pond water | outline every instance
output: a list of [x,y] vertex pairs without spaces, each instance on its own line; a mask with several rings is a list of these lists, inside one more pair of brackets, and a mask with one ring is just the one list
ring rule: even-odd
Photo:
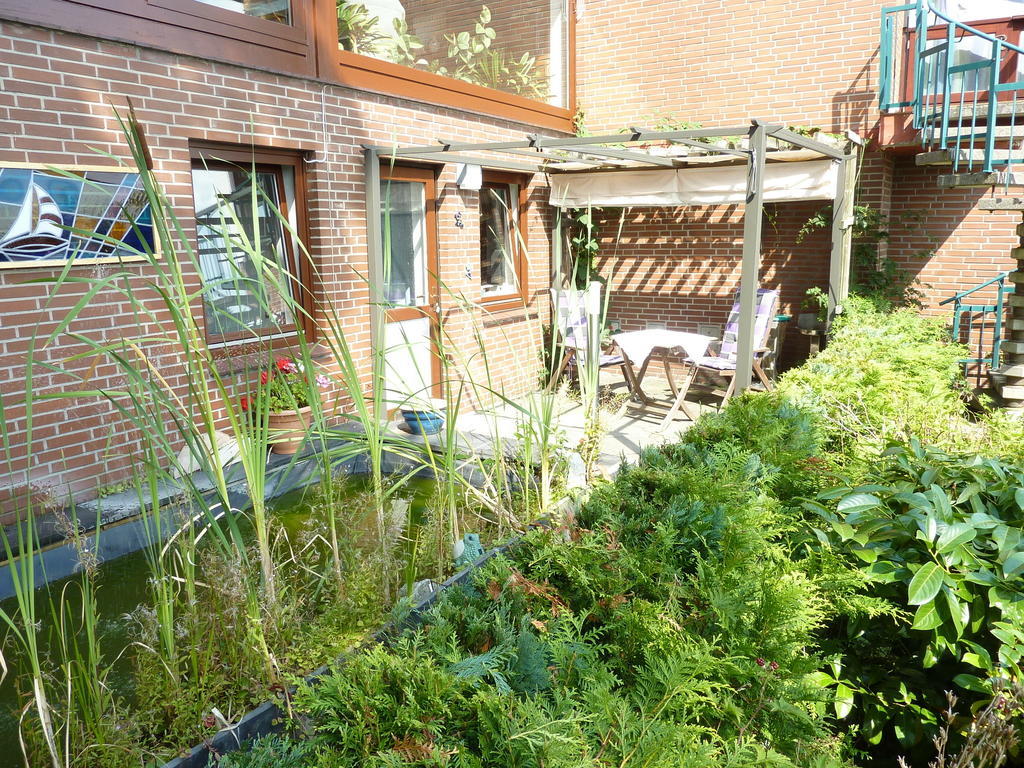
[[[103,563],[98,568],[96,596],[100,641],[105,661],[113,662],[108,679],[116,696],[131,702],[134,690],[130,653],[121,653],[132,641],[134,619],[129,615],[141,607],[151,607],[152,603],[148,582],[150,575],[146,552],[138,551]],[[18,648],[6,627],[0,633],[4,639],[3,650],[9,673],[0,684],[0,755],[12,755],[11,765],[22,763],[18,729],[21,708],[26,702],[18,697],[16,679],[23,669],[17,654]],[[405,509],[406,524],[402,546],[406,561],[415,549],[418,530],[428,504],[435,490],[433,479],[414,479],[405,484],[394,502]],[[79,574],[40,587],[36,592],[36,616],[40,623],[39,642],[42,651],[55,647],[51,602],[56,603],[65,589],[69,604],[78,598],[79,591],[73,588],[82,579]],[[297,490],[275,499],[270,506],[272,515],[292,541],[313,519],[309,490]],[[346,481],[346,497],[359,504],[367,485],[364,479],[353,477]],[[11,616],[17,616],[16,597],[0,602],[0,607]],[[253,540],[252,527],[247,517],[242,517],[239,526],[247,540]],[[373,515],[367,514],[367,526],[372,525]]]

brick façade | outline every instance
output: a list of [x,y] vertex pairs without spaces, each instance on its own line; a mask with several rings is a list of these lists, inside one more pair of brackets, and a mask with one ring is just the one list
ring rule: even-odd
[[[362,145],[428,144],[441,135],[475,142],[519,138],[533,129],[529,126],[332,85],[11,22],[0,22],[0,161],[64,165],[105,164],[93,149],[129,159],[113,110],[124,110],[130,98],[146,134],[158,177],[191,238],[193,224],[189,140],[218,141],[305,152],[310,249],[320,281],[318,298],[333,305],[358,360],[369,373],[369,294],[363,276],[368,275]],[[49,296],[50,287],[28,282],[56,276],[56,269],[31,268],[0,271],[0,395],[13,454],[0,471],[0,507],[8,516],[27,493],[64,499],[93,496],[98,488],[120,481],[138,456],[142,442],[110,404],[95,399],[36,401],[30,452],[23,398],[27,356],[56,365],[82,349],[65,333],[44,348],[32,339],[45,339],[86,289],[66,284],[56,296]],[[483,327],[495,386],[515,395],[530,389],[539,377],[539,346],[548,271],[550,218],[538,189],[531,190],[527,237],[530,291],[527,307],[491,314],[465,308],[449,294],[478,296],[478,269],[467,279],[464,266],[478,263],[477,193],[457,188],[453,167],[446,166],[438,178],[438,241],[446,335],[469,354],[475,349],[474,327]],[[125,303],[113,289],[96,295],[70,331],[110,340],[154,328],[135,329]],[[114,365],[68,364],[70,372],[88,376],[89,388],[116,388],[120,382]],[[185,390],[173,349],[147,349],[151,361],[179,393]],[[34,380],[37,393],[86,387],[68,377],[37,370]],[[99,265],[74,269],[93,278],[110,272],[112,267]],[[147,267],[128,267],[142,286]],[[464,227],[454,226],[455,212],[462,212]]]

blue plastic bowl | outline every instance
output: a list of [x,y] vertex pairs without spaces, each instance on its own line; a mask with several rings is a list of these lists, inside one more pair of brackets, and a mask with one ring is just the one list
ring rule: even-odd
[[428,435],[437,434],[442,428],[444,424],[444,419],[443,415],[435,411],[402,409],[402,415],[409,430],[412,434],[421,435]]

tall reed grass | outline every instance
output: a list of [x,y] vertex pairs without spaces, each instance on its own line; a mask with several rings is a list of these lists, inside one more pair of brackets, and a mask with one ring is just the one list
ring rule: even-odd
[[[154,238],[133,254],[140,262],[94,273],[76,272],[74,258],[56,275],[41,282],[53,298],[73,292],[80,296],[55,325],[31,339],[24,399],[31,453],[33,412],[43,401],[90,399],[104,402],[129,433],[142,436],[131,477],[142,510],[151,607],[135,617],[144,629],[130,649],[140,684],[137,698],[163,699],[177,714],[162,713],[158,702],[119,699],[107,682],[114,659],[103,643],[97,604],[98,531],[87,539],[74,519],[67,532],[82,553],[83,577],[39,605],[37,505],[21,509],[13,544],[4,538],[15,597],[0,613],[9,635],[0,662],[23,683],[24,764],[98,768],[163,759],[182,746],[174,738],[196,738],[202,710],[211,718],[215,701],[240,702],[283,686],[282,659],[303,629],[296,616],[351,601],[353,585],[368,582],[357,558],[375,564],[374,591],[384,601],[391,600],[403,577],[395,561],[393,503],[417,474],[435,477],[430,547],[412,547],[413,559],[428,551],[435,579],[450,569],[452,552],[468,528],[488,527],[501,536],[552,506],[563,448],[553,396],[537,393],[524,402],[507,392],[490,364],[480,313],[473,300],[442,285],[446,302],[471,320],[469,338],[455,338],[442,321],[436,344],[447,417],[444,433],[434,444],[395,433],[389,426],[389,402],[384,390],[389,350],[378,345],[367,354],[348,340],[349,317],[321,295],[311,315],[298,276],[289,273],[257,227],[245,225],[269,209],[298,249],[306,250],[294,225],[256,181],[255,165],[248,170],[247,191],[219,211],[219,230],[233,263],[249,262],[254,276],[240,269],[224,280],[199,282],[201,263],[191,237],[154,175],[141,126],[131,111],[117,117],[152,214]],[[239,371],[226,372],[195,311],[213,290],[246,290],[271,318],[270,295],[284,299],[286,311],[276,322],[297,326],[291,352],[301,371],[312,414],[306,443],[317,463],[326,530],[302,547],[281,545],[266,498],[269,485],[268,448],[275,439],[260,373],[268,369],[269,351],[257,355]],[[339,509],[339,465],[364,461],[375,528],[370,552],[354,539],[352,510]],[[133,320],[112,339],[79,330],[91,301],[116,298]],[[490,449],[468,448],[457,428],[456,415],[470,405],[491,407]],[[37,369],[74,383],[55,392],[33,386]],[[519,450],[511,451],[497,411],[504,410],[518,423]],[[90,375],[100,364],[117,370],[118,386],[98,385]],[[44,356],[69,339],[82,349],[54,363]],[[251,501],[248,510],[232,508],[233,488],[243,482]],[[54,627],[57,663],[40,642],[44,624]],[[228,466],[218,436],[225,433],[237,448],[237,462]],[[333,389],[324,403],[316,376],[328,374]],[[534,338],[541,338],[541,316],[526,312]],[[1,432],[8,462],[17,452],[5,427]],[[308,323],[317,326],[318,351],[303,330]],[[248,411],[239,404],[242,394],[255,395]],[[166,487],[179,489],[173,504],[167,504]],[[238,715],[219,707],[214,721]],[[404,573],[420,573],[415,561]]]

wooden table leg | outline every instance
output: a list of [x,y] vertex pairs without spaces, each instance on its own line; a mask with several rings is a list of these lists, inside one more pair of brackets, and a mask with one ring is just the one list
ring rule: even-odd
[[681,411],[689,420],[695,421],[690,414],[686,412],[684,403],[686,395],[697,373],[697,366],[690,364],[690,371],[685,380],[682,387],[678,391],[669,410],[658,428],[662,430],[668,427],[677,411]]
[[634,399],[638,400],[641,405],[648,405],[653,401],[646,396],[642,388],[642,381],[646,373],[649,360],[645,361],[638,374],[635,370],[633,363],[621,348],[619,348],[619,353],[623,357],[624,363],[622,367],[630,391],[629,396],[620,408],[616,415],[622,415],[626,410]]

